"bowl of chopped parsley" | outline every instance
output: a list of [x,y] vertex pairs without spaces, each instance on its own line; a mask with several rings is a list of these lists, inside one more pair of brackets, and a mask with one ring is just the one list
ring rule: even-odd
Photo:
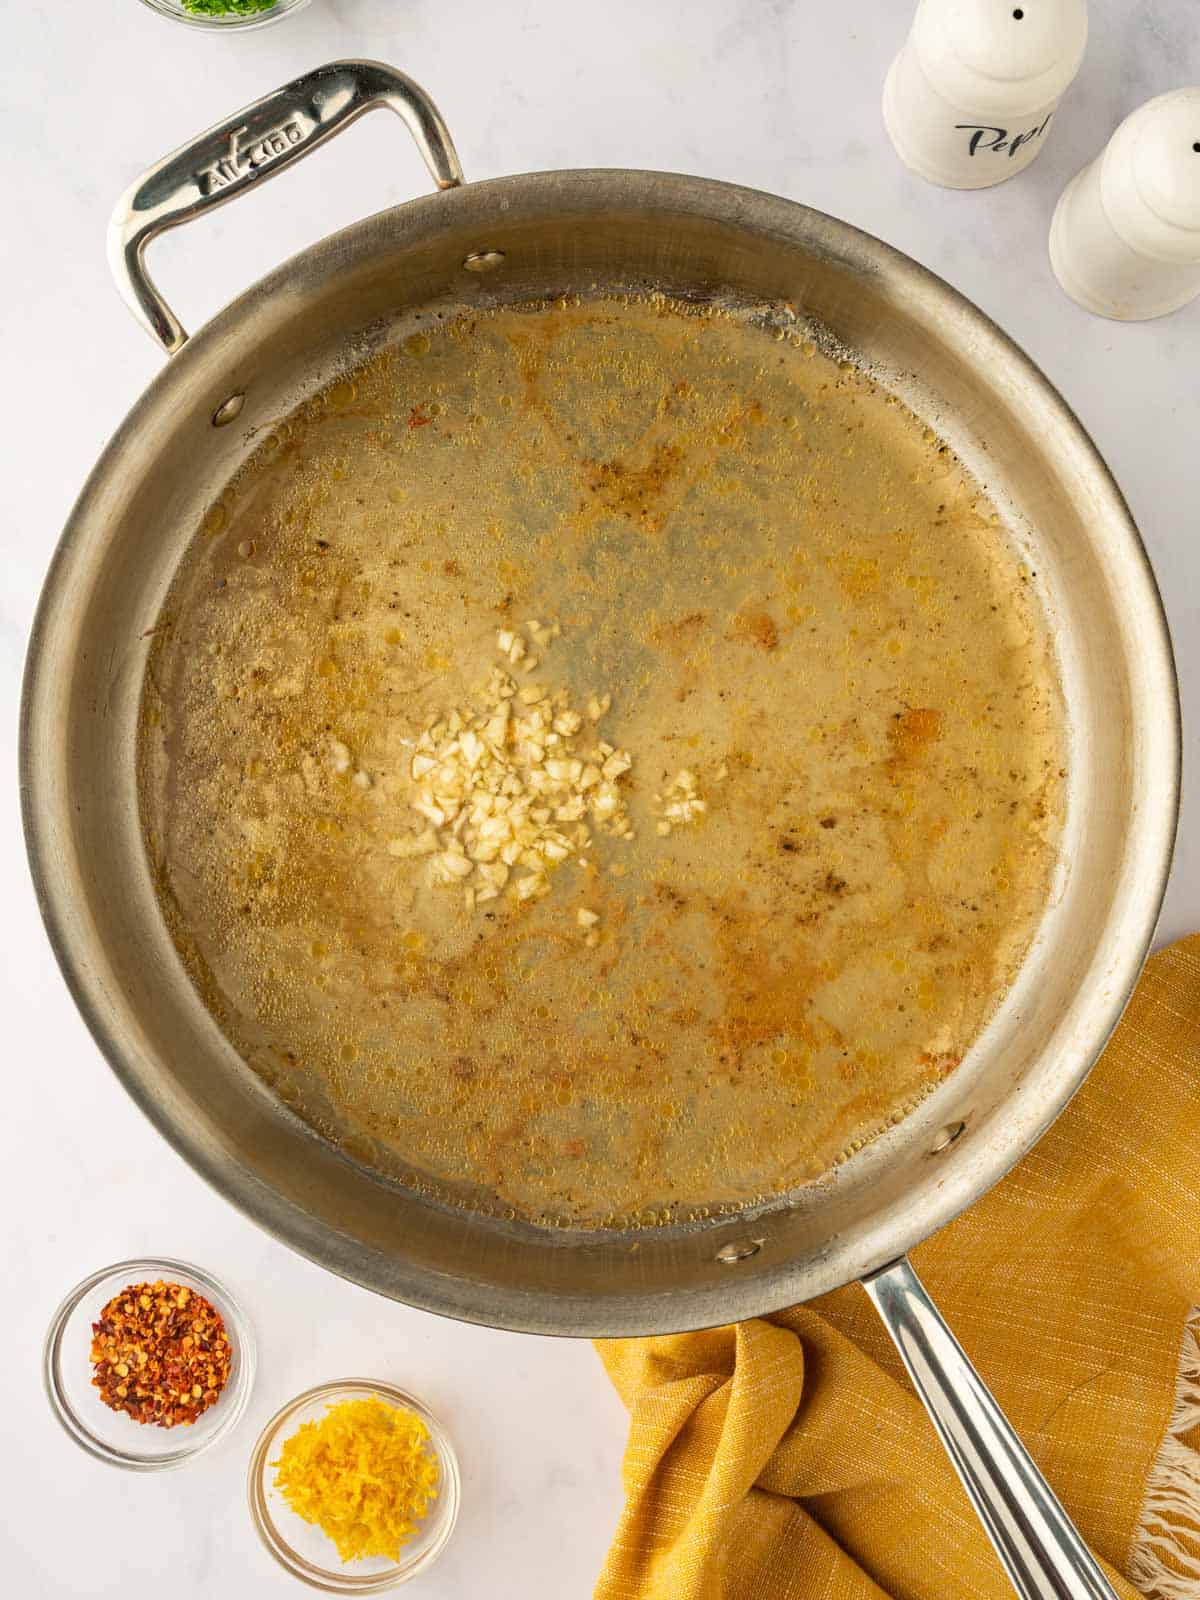
[[245,29],[265,26],[308,5],[308,0],[142,0],[144,4],[161,15],[192,26],[216,29]]

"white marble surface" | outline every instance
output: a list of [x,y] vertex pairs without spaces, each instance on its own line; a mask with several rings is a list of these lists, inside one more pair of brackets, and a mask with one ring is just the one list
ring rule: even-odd
[[[806,0],[321,0],[275,29],[215,39],[161,20],[132,0],[7,5],[0,75],[5,134],[0,164],[9,222],[1,235],[4,583],[0,595],[0,730],[9,776],[0,791],[4,949],[0,986],[9,1020],[0,1211],[4,1240],[0,1588],[14,1596],[231,1597],[299,1593],[257,1545],[244,1507],[243,1473],[256,1428],[292,1392],[317,1380],[361,1371],[395,1379],[429,1398],[459,1439],[465,1474],[463,1519],[451,1548],[416,1591],[432,1600],[560,1600],[588,1594],[617,1511],[624,1416],[590,1348],[458,1327],[380,1300],[321,1273],[267,1238],[207,1189],[149,1128],[107,1071],[67,998],[42,933],[25,869],[15,795],[15,734],[19,676],[30,617],[56,535],[92,459],[160,362],[112,292],[102,239],[113,198],[150,159],[299,71],[336,56],[378,56],[410,71],[442,104],[470,178],[564,166],[646,166],[723,177],[806,201],[881,235],[945,275],[1015,334],[1081,413],[1128,495],[1162,582],[1180,657],[1186,713],[1200,710],[1200,304],[1164,322],[1126,328],[1091,319],[1060,296],[1048,268],[1044,239],[1058,189],[1128,110],[1152,93],[1200,79],[1194,0],[1092,0],[1092,44],[1044,154],[1015,184],[971,195],[933,190],[898,166],[881,128],[878,90],[911,10],[902,0],[859,0],[832,8]],[[61,1292],[94,1266],[155,1250],[194,1259],[223,1273],[251,1305],[260,1343],[260,1375],[247,1418],[215,1454],[179,1472],[133,1478],[91,1462],[55,1427],[38,1387],[43,1328]],[[336,227],[424,188],[419,160],[395,123],[375,117],[276,184],[155,246],[155,272],[192,327],[270,265]],[[1193,746],[1182,839],[1162,930],[1167,938],[1200,924],[1199,774]]]

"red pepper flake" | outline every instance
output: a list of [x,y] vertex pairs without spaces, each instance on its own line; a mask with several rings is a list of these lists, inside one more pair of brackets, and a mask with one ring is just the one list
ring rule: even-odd
[[429,425],[434,419],[430,416],[425,414],[422,405],[416,405],[411,408],[408,419],[407,425],[410,430]]
[[185,1286],[161,1280],[128,1286],[105,1305],[93,1327],[91,1358],[95,1371],[91,1380],[106,1405],[136,1421],[166,1427],[191,1424],[220,1397],[231,1372],[232,1349],[223,1318],[207,1299]]

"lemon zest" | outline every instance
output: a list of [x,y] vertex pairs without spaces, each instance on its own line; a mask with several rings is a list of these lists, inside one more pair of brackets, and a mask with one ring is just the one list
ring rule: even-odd
[[374,1397],[332,1403],[323,1419],[304,1423],[283,1444],[279,1458],[269,1464],[276,1469],[275,1483],[292,1511],[308,1523],[317,1525],[334,1543],[343,1562],[375,1556],[397,1561],[402,1547],[414,1538],[438,1493],[441,1469],[426,1426],[416,1413]]

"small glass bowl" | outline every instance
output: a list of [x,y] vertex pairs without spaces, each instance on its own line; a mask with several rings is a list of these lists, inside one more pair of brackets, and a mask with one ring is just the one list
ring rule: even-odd
[[241,15],[236,14],[214,15],[195,14],[186,10],[179,0],[141,0],[144,4],[159,14],[190,26],[218,30],[246,30],[263,27],[280,20],[286,15],[296,12],[308,4],[310,0],[277,0],[273,9]]
[[[232,1429],[244,1410],[252,1384],[255,1358],[253,1336],[244,1314],[230,1292],[206,1272],[180,1261],[165,1258],[124,1261],[92,1274],[72,1290],[53,1316],[43,1350],[43,1380],[53,1411],[65,1430],[88,1454],[117,1467],[143,1472],[178,1467],[211,1447]],[[161,1280],[185,1286],[207,1299],[222,1316],[232,1349],[231,1371],[219,1398],[192,1423],[167,1428],[137,1421],[106,1406],[91,1381],[93,1368],[90,1357],[93,1324],[108,1301],[132,1284]]]
[[[460,1501],[460,1474],[455,1450],[442,1425],[421,1401],[392,1384],[368,1379],[347,1379],[324,1384],[302,1393],[281,1409],[264,1428],[251,1458],[248,1477],[248,1496],[252,1520],[267,1549],[289,1573],[319,1590],[335,1594],[370,1595],[394,1588],[425,1571],[443,1550],[455,1527]],[[344,1400],[375,1397],[413,1412],[425,1423],[440,1467],[440,1484],[432,1509],[410,1543],[402,1547],[398,1563],[381,1558],[366,1558],[342,1564],[333,1543],[320,1529],[296,1516],[275,1484],[271,1465],[283,1443],[302,1423],[322,1420],[330,1406]]]

